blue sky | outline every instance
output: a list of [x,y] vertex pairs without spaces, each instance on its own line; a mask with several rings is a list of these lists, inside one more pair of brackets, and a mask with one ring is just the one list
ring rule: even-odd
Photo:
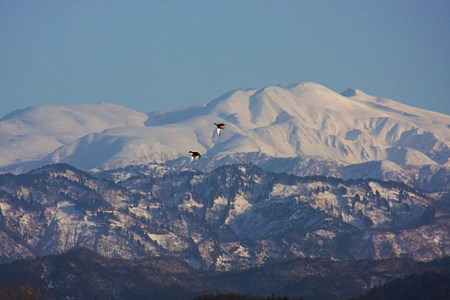
[[112,102],[143,112],[171,109],[204,103],[237,88],[263,87],[283,83],[318,82],[340,93],[348,87],[360,89],[369,94],[392,99],[413,106],[450,114],[450,1],[444,0],[370,1],[366,0],[278,1],[232,1],[195,0],[191,1],[98,1],[25,1],[1,0],[0,6],[0,116],[17,109],[39,104],[63,104]]

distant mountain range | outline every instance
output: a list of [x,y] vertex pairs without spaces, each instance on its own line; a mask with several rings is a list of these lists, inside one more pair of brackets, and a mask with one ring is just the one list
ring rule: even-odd
[[[177,110],[145,114],[107,103],[92,105],[60,106],[37,106],[10,113],[0,120],[0,172],[21,172],[52,163],[68,163],[82,170],[101,171],[129,166],[157,163],[179,168],[193,167],[199,170],[210,171],[222,165],[251,162],[266,170],[303,175],[322,175],[345,178],[374,178],[399,181],[414,187],[429,190],[450,190],[450,116],[411,107],[389,100],[370,96],[358,90],[350,89],[340,94],[316,83],[272,86],[260,89],[242,89],[231,92],[203,105]],[[195,165],[191,164],[188,150],[198,151],[204,155]],[[219,138],[215,132],[214,122],[226,123],[226,128]]]

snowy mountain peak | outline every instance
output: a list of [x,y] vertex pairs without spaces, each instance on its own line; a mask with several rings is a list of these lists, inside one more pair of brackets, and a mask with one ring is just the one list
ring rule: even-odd
[[46,105],[30,107],[10,113],[0,120],[0,161],[0,167],[12,166],[12,170],[17,167],[25,169],[36,167],[42,165],[41,160],[55,150],[89,134],[98,133],[110,128],[125,127],[143,127],[147,119],[146,115],[115,104],[99,103],[100,104],[64,105],[51,106]]
[[281,87],[292,92],[293,93],[297,95],[301,95],[303,93],[309,92],[313,92],[336,93],[334,91],[318,83],[312,82],[300,82],[302,83],[286,84],[280,84],[279,87]]
[[374,97],[372,96],[371,96],[358,89],[349,88],[340,94],[346,97],[356,97],[369,99]]
[[85,135],[94,131],[99,132],[108,128],[128,126],[143,126],[147,118],[145,114],[134,111],[118,105],[107,103],[97,103],[99,104],[63,105],[52,106],[48,105],[33,106],[10,113],[0,120],[0,130],[4,129],[8,129],[11,134],[25,134],[34,133],[55,135],[60,134],[71,136]]
[[[34,108],[11,114],[0,121],[0,150],[5,154],[0,159],[3,170],[26,169],[52,163],[68,163],[85,170],[102,170],[149,163],[164,163],[172,166],[201,168],[210,170],[221,165],[239,162],[253,162],[278,171],[298,173],[304,175],[333,173],[334,177],[347,173],[342,167],[374,161],[389,161],[399,167],[392,169],[415,173],[419,167],[433,165],[445,168],[450,156],[450,116],[410,107],[391,100],[370,96],[356,89],[350,89],[340,94],[316,83],[307,82],[295,84],[283,84],[256,89],[238,89],[204,104],[175,110],[152,112],[147,115],[110,104],[44,107]],[[201,160],[191,163],[188,151],[198,151],[203,155]],[[226,127],[218,138],[213,122],[225,123]],[[400,177],[415,178],[414,174]]]

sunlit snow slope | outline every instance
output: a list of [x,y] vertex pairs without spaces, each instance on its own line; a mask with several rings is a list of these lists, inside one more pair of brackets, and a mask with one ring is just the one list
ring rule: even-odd
[[[350,89],[341,94],[315,83],[273,86],[260,89],[244,89],[233,91],[205,104],[178,110],[148,113],[148,116],[122,108],[106,104],[95,106],[40,107],[10,114],[0,121],[0,131],[2,142],[2,151],[8,155],[2,156],[1,165],[4,170],[19,167],[22,162],[33,161],[38,164],[65,162],[83,169],[110,169],[132,164],[167,163],[174,165],[192,165],[187,152],[192,149],[201,152],[204,157],[194,165],[203,168],[210,168],[236,161],[251,161],[279,171],[299,170],[308,167],[338,169],[347,166],[375,161],[389,161],[380,165],[384,169],[392,170],[434,166],[448,170],[450,153],[450,116],[407,106],[394,101],[370,96],[358,90]],[[222,122],[228,125],[219,138],[216,134],[213,122]],[[55,115],[53,127],[49,121],[48,114]]]
[[76,105],[66,106],[36,106],[13,112],[0,119],[0,168],[13,170],[15,168],[25,168],[41,164],[41,160],[55,150],[88,134],[99,132],[109,128],[129,126],[144,126],[147,115],[116,105],[105,103],[95,104]]

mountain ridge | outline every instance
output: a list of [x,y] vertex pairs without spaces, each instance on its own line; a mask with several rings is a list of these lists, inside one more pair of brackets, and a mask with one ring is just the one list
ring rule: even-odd
[[448,193],[426,193],[400,183],[366,179],[347,180],[321,176],[302,177],[265,171],[252,164],[224,165],[210,172],[171,168],[165,165],[135,166],[95,173],[86,173],[68,165],[49,165],[22,175],[5,174],[0,176],[0,263],[24,258],[59,253],[77,246],[85,246],[107,257],[138,258],[153,256],[175,256],[199,268],[214,270],[237,270],[261,265],[271,260],[280,260],[298,257],[315,257],[325,259],[377,259],[393,257],[408,257],[424,261],[450,255],[450,214]]
[[[242,271],[222,272],[204,271],[193,268],[184,262],[172,257],[150,258],[138,260],[110,259],[82,247],[78,247],[62,254],[47,256],[0,266],[0,293],[5,290],[10,291],[21,286],[28,286],[46,296],[55,298],[72,297],[87,299],[121,299],[140,298],[163,299],[192,299],[193,297],[212,293],[242,293],[242,297],[259,296],[281,295],[295,298],[300,297],[307,299],[347,299],[358,295],[375,286],[386,284],[384,289],[393,284],[398,286],[402,277],[412,274],[441,274],[448,278],[450,271],[448,258],[426,263],[420,263],[407,259],[392,259],[373,261],[363,260],[354,262],[344,261],[325,261],[314,259],[298,259],[268,264],[260,267]],[[382,294],[383,289],[371,290],[372,294]],[[427,288],[433,288],[433,284],[427,284]],[[439,282],[437,287],[446,286]]]
[[[301,175],[325,175],[331,168],[335,170],[332,176],[348,174],[351,166],[376,161],[391,162],[378,170],[379,178],[385,178],[394,173],[400,173],[390,178],[408,178],[405,183],[425,182],[425,178],[416,178],[424,173],[419,170],[435,164],[441,172],[450,172],[450,116],[415,108],[389,100],[368,95],[358,90],[348,90],[340,94],[316,83],[307,82],[298,84],[284,84],[257,89],[238,89],[204,104],[176,110],[153,112],[146,115],[115,106],[109,108],[101,113],[96,113],[97,122],[87,127],[73,127],[72,138],[63,143],[64,137],[53,131],[43,135],[24,131],[15,134],[10,128],[14,113],[5,120],[0,120],[0,149],[5,154],[0,161],[0,172],[14,171],[19,172],[46,164],[66,162],[86,170],[103,170],[150,163],[167,163],[172,166],[186,167],[190,164],[187,152],[192,149],[201,152],[204,157],[195,165],[210,170],[221,165],[242,161],[258,161],[262,165],[274,165],[281,160],[299,162],[283,168],[279,172],[290,172]],[[212,122],[222,122],[228,125],[219,139],[215,133]],[[302,169],[306,161],[314,162],[316,167],[310,170]],[[67,114],[58,115],[59,122],[66,122]],[[90,106],[83,106],[88,113],[84,119],[90,119]],[[73,106],[62,109],[70,110],[81,109]],[[431,188],[437,188],[439,183],[433,182]],[[80,123],[80,119],[73,118],[71,122]],[[350,177],[357,177],[363,174],[351,174]]]

